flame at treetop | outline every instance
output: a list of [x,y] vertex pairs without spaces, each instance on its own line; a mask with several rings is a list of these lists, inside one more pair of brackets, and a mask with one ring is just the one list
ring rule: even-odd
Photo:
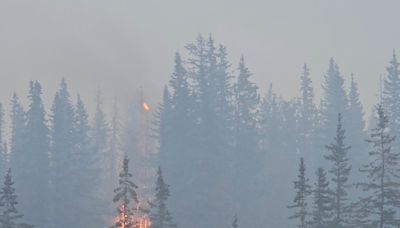
[[150,106],[147,102],[143,102],[143,106],[142,104],[144,110],[147,111],[151,110],[150,109]]

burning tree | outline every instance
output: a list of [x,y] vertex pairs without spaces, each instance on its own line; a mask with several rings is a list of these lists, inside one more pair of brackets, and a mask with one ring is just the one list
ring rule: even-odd
[[118,215],[115,220],[114,225],[110,228],[139,228],[140,226],[139,222],[134,209],[138,207],[139,203],[136,191],[137,187],[131,179],[132,175],[129,171],[129,160],[126,155],[123,161],[123,169],[119,176],[119,185],[114,191],[116,194],[114,198],[113,197],[113,202],[117,203],[117,209]]

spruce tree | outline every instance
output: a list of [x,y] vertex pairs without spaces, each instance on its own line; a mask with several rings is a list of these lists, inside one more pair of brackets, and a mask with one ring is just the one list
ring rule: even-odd
[[102,156],[106,154],[107,146],[107,139],[109,135],[109,130],[107,122],[102,107],[102,100],[101,93],[102,92],[98,91],[96,97],[96,107],[91,130],[91,144],[92,148],[94,151],[98,156]]
[[31,228],[35,226],[24,223],[19,222],[24,215],[18,212],[16,208],[17,203],[17,197],[15,193],[15,188],[13,187],[14,183],[12,179],[11,173],[11,169],[8,169],[7,173],[6,173],[4,181],[4,185],[0,193],[0,205],[1,209],[0,220],[0,227],[5,228]]
[[[96,102],[94,117],[93,117],[89,134],[90,140],[90,148],[92,155],[92,161],[94,166],[100,168],[97,171],[99,186],[97,193],[100,194],[100,197],[105,198],[109,194],[107,191],[109,185],[107,177],[108,169],[109,158],[107,157],[109,137],[109,126],[106,120],[105,114],[102,107],[102,102],[101,91],[97,91],[96,98],[95,102]],[[131,136],[131,138],[135,136]]]
[[332,204],[334,212],[332,221],[338,228],[343,227],[347,227],[350,217],[350,207],[348,201],[348,190],[349,186],[348,182],[350,173],[352,167],[349,163],[349,159],[347,154],[351,146],[347,146],[345,143],[345,131],[342,126],[342,118],[341,114],[338,114],[338,122],[336,130],[336,135],[334,138],[333,142],[326,146],[329,153],[324,156],[331,164],[331,168],[328,170],[332,177],[331,179],[334,185],[333,190]]
[[[260,143],[264,151],[271,153],[280,153],[280,158],[284,159],[285,164],[291,164],[300,157],[307,155],[308,152],[300,155],[301,151],[299,150],[298,139],[298,117],[299,103],[297,99],[286,100],[274,93],[271,84],[268,92],[261,102],[259,119]],[[275,165],[280,164],[274,161],[270,161]],[[301,156],[293,156],[296,154]],[[271,129],[275,129],[272,132]]]
[[306,157],[312,167],[316,166],[317,161],[314,159],[317,157],[313,149],[314,144],[317,125],[317,110],[314,103],[314,91],[312,85],[312,81],[310,77],[310,71],[307,65],[305,63],[303,67],[303,72],[300,78],[300,94],[298,116],[298,137],[299,151],[303,156],[310,155]]
[[298,180],[294,182],[294,187],[296,191],[296,194],[293,201],[293,204],[289,205],[288,208],[296,210],[295,211],[293,215],[288,218],[291,219],[296,219],[297,221],[297,227],[302,228],[308,227],[307,226],[307,218],[309,214],[307,206],[309,204],[307,203],[308,197],[311,193],[311,186],[308,184],[309,180],[306,176],[306,169],[305,165],[304,160],[303,158],[300,159]]
[[[19,167],[20,163],[24,158],[23,149],[25,136],[24,136],[26,120],[26,116],[22,106],[20,103],[16,93],[14,93],[11,102],[10,114],[11,124],[10,150],[10,159],[11,167]],[[15,172],[15,178],[19,181],[19,175],[18,177],[19,172]]]
[[74,219],[74,225],[79,227],[98,226],[104,225],[101,217],[102,213],[105,213],[105,205],[103,200],[101,200],[98,194],[98,190],[100,187],[100,178],[99,176],[100,170],[98,162],[98,155],[91,149],[90,140],[90,130],[88,112],[79,94],[74,109],[73,132],[74,146],[72,159],[73,163],[70,168],[73,179],[72,183],[68,183],[74,194],[71,199],[72,204],[77,208],[69,213],[77,219]]
[[322,87],[323,91],[323,95],[321,111],[321,128],[322,128],[320,132],[321,142],[325,144],[329,142],[329,139],[333,138],[334,136],[332,129],[335,129],[337,120],[337,113],[341,113],[345,117],[347,118],[348,101],[346,92],[344,88],[344,80],[335,61],[331,58],[329,65],[328,71],[324,77],[325,81]]
[[51,215],[49,198],[51,195],[49,183],[50,178],[49,145],[49,130],[47,126],[47,122],[45,110],[42,100],[42,88],[40,83],[31,81],[29,95],[29,107],[26,114],[26,125],[24,133],[22,153],[15,169],[18,175],[16,175],[17,187],[20,191],[21,207],[22,211],[29,211],[30,213],[26,215],[26,220],[40,227],[52,227],[49,220]]
[[[188,77],[190,95],[185,100],[185,105],[179,108],[183,112],[175,112],[179,106],[175,107],[174,96],[175,90],[171,90],[172,103],[171,116],[171,130],[177,128],[176,132],[180,133],[184,126],[189,130],[179,138],[181,134],[174,136],[172,143],[183,143],[175,153],[179,155],[179,173],[183,175],[175,182],[175,174],[169,172],[169,168],[165,165],[166,174],[171,176],[171,184],[178,192],[182,192],[178,200],[172,200],[171,208],[173,213],[180,214],[182,219],[177,223],[187,226],[194,224],[198,227],[207,226],[223,226],[223,218],[228,216],[226,209],[227,205],[233,204],[232,191],[227,192],[222,189],[229,189],[229,165],[232,151],[232,122],[233,118],[232,97],[232,82],[225,48],[216,45],[211,36],[206,40],[200,34],[195,42],[187,45],[186,49],[189,53],[184,68]],[[184,116],[189,114],[189,125],[180,122],[175,116]],[[208,214],[207,210],[212,210],[219,213]],[[209,216],[207,221],[198,218]],[[181,172],[189,168],[192,172]],[[186,185],[189,180],[192,185]],[[228,209],[234,208],[230,205]],[[217,204],[218,199],[221,203]]]
[[[61,162],[66,162],[71,159],[72,150],[74,142],[73,136],[73,132],[74,110],[70,99],[70,95],[68,91],[67,85],[64,79],[62,79],[59,90],[56,92],[52,108],[52,115],[51,124],[52,128],[51,131],[52,135],[51,139],[52,147],[52,157],[57,158],[52,162],[56,162],[55,167],[63,169],[67,167],[61,167],[62,164],[57,164]],[[69,164],[64,164],[67,166]],[[56,159],[59,158],[60,160]]]
[[[283,147],[284,142],[278,139],[282,139],[284,130],[282,124],[283,120],[281,112],[280,100],[273,90],[272,84],[270,84],[268,91],[261,103],[260,114],[260,122],[259,120],[260,128],[260,133],[262,148],[268,148],[272,151],[281,151]],[[275,131],[271,131],[272,128]]]
[[[164,86],[162,101],[156,114],[156,118],[155,123],[156,126],[155,133],[158,138],[160,163],[166,166],[169,171],[174,173],[179,171],[175,169],[179,168],[174,165],[176,154],[173,154],[181,151],[172,149],[173,146],[183,145],[183,141],[182,144],[174,144],[174,139],[177,140],[173,136],[170,130],[173,125],[173,122],[171,118],[171,96],[167,86]],[[177,131],[174,133],[178,135],[177,128],[173,128]]]
[[[279,199],[272,199],[266,196],[278,192],[285,195],[285,197],[291,197],[291,181],[294,175],[293,174],[297,172],[297,167],[290,164],[296,163],[300,157],[307,156],[307,154],[300,154],[298,149],[294,147],[293,139],[296,134],[296,125],[293,125],[292,120],[286,119],[287,118],[292,118],[293,110],[293,106],[285,101],[276,94],[274,92],[271,85],[261,104],[259,121],[260,139],[260,162],[265,162],[261,165],[265,170],[258,173],[259,176],[262,178],[264,183],[260,186],[263,192],[268,192],[268,194],[263,193],[257,196],[257,200],[265,205],[270,204],[279,204]],[[280,216],[284,219],[282,212],[278,212],[277,210],[271,210],[270,214],[277,213],[273,216]],[[278,173],[281,178],[274,178]],[[268,159],[272,157],[275,159]]]
[[162,173],[160,166],[157,172],[157,178],[155,192],[155,198],[150,204],[150,212],[151,228],[172,228],[177,226],[174,223],[170,212],[167,207],[167,201],[170,194],[169,189],[169,185],[165,183]]
[[113,202],[117,204],[117,216],[114,225],[110,228],[137,228],[138,221],[136,215],[137,215],[136,211],[139,203],[137,194],[136,192],[137,186],[131,179],[132,175],[129,171],[129,159],[125,155],[123,162],[123,168],[119,175],[119,183],[118,187],[114,190],[115,194],[114,199],[113,197]]
[[367,181],[359,184],[362,190],[366,192],[367,196],[363,198],[359,203],[365,207],[363,212],[364,218],[364,223],[366,220],[369,226],[382,228],[387,227],[397,227],[399,224],[395,214],[399,209],[400,188],[399,175],[400,175],[398,167],[400,159],[400,153],[396,151],[392,150],[392,145],[395,139],[391,132],[389,117],[385,114],[382,104],[376,107],[377,119],[377,124],[371,131],[369,139],[367,141],[371,146],[371,150],[369,153],[371,162],[366,164],[360,171],[366,174],[367,178]]
[[354,165],[357,169],[361,167],[367,159],[367,154],[364,153],[367,148],[367,144],[365,141],[366,136],[364,132],[365,125],[363,108],[359,98],[358,85],[354,78],[352,74],[350,88],[348,96],[349,100],[348,118],[349,118],[347,130],[348,140],[350,142],[352,142],[352,154],[350,157]]
[[[393,49],[392,59],[390,61],[390,65],[386,68],[387,74],[383,82],[382,100],[383,106],[387,115],[389,119],[390,128],[392,129],[392,133],[396,136],[400,135],[400,70],[399,68],[400,64],[397,59],[396,53]],[[400,142],[394,142],[393,146],[395,146],[395,150],[400,150]]]
[[258,108],[260,100],[257,85],[251,81],[251,74],[245,63],[244,57],[241,57],[238,69],[239,74],[237,78],[237,81],[234,86],[235,98],[234,134],[233,165],[233,181],[235,192],[236,203],[237,203],[235,210],[243,209],[241,213],[244,217],[248,215],[244,213],[250,212],[252,207],[253,208],[257,207],[256,203],[261,203],[259,198],[255,199],[241,198],[244,194],[256,195],[259,190],[255,184],[260,182],[263,179],[258,176],[262,171],[261,157],[258,148],[258,142],[259,138],[257,126]]
[[310,77],[310,70],[306,64],[304,64],[303,68],[303,72],[300,79],[300,91],[301,95],[300,96],[302,106],[300,111],[302,115],[303,121],[309,126],[313,126],[313,118],[315,114],[314,93],[314,91],[312,85],[312,81]]
[[[74,117],[74,112],[66,82],[62,78],[59,89],[55,95],[52,108],[51,123],[51,152],[52,164],[51,169],[53,190],[52,195],[53,213],[64,218],[63,220],[57,222],[58,225],[64,227],[73,227],[76,221],[74,213],[79,211],[75,207],[74,198],[78,190],[78,186],[73,186],[74,180],[76,177],[73,169],[77,162],[74,158],[74,131],[73,127]],[[66,198],[71,199],[61,204],[59,202]]]
[[[174,71],[169,82],[170,87],[170,91],[167,86],[164,87],[162,104],[158,113],[157,133],[160,147],[159,149],[160,159],[160,163],[164,169],[166,175],[175,188],[179,188],[183,187],[182,182],[185,182],[186,178],[185,176],[178,177],[182,170],[187,169],[186,165],[192,154],[190,148],[194,141],[193,133],[195,130],[195,121],[193,117],[194,113],[194,99],[191,95],[188,73],[183,64],[180,54],[176,52]],[[178,199],[174,202],[179,203]]]
[[313,208],[311,224],[311,228],[328,228],[332,217],[332,200],[333,194],[329,187],[329,182],[327,179],[325,170],[319,167],[316,173],[316,177],[317,177],[313,192]]
[[[220,132],[220,142],[223,146],[220,149],[225,156],[231,150],[233,143],[232,141],[234,136],[232,132],[234,131],[233,126],[234,117],[235,113],[235,91],[234,93],[235,85],[234,86],[231,81],[233,79],[230,68],[231,66],[227,59],[227,48],[221,44],[220,44],[215,53],[216,60],[215,85],[216,94],[217,96],[216,111],[218,119],[217,122]],[[243,64],[244,68],[247,68],[246,65],[243,59]],[[256,87],[257,86],[249,81],[252,85]],[[249,70],[247,69],[247,73],[251,74]],[[237,82],[239,84],[239,77]]]
[[240,60],[238,69],[239,73],[235,87],[235,104],[236,108],[235,113],[235,120],[236,124],[235,133],[236,134],[235,143],[237,156],[239,156],[239,160],[243,160],[243,156],[249,158],[249,156],[255,158],[257,151],[257,143],[259,138],[258,136],[257,127],[258,107],[260,99],[259,97],[257,85],[250,81],[251,74],[245,63],[243,56]]
[[[110,123],[110,127],[108,147],[106,158],[108,160],[107,167],[108,172],[106,172],[107,177],[106,178],[106,183],[116,183],[115,178],[118,174],[118,167],[120,166],[120,162],[123,158],[120,149],[121,144],[120,143],[120,128],[119,111],[117,103],[117,102],[116,98],[114,101],[112,114],[112,118]],[[107,192],[112,192],[112,191],[111,187]]]

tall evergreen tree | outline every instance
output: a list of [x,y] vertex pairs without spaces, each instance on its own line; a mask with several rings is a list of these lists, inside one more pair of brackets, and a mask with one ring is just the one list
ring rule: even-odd
[[[264,170],[259,173],[266,183],[263,184],[262,188],[263,193],[257,196],[259,202],[266,204],[279,204],[279,197],[270,198],[264,196],[278,192],[286,197],[291,197],[291,181],[294,177],[297,170],[296,166],[291,165],[303,156],[293,145],[295,145],[292,140],[296,137],[295,125],[293,125],[293,106],[276,95],[270,86],[268,92],[263,99],[260,109],[259,125],[260,135],[260,156],[262,157],[259,162],[263,163]],[[262,210],[267,210],[271,216],[283,219],[287,218],[283,211],[279,211],[271,207],[267,207]],[[273,225],[279,226],[278,222]],[[280,178],[275,178],[278,174]],[[244,220],[243,224],[248,224]],[[273,157],[275,159],[269,159]]]
[[[183,226],[189,226],[194,224],[198,227],[207,226],[222,226],[224,218],[228,219],[229,214],[224,208],[234,202],[231,198],[231,192],[227,193],[229,181],[228,176],[229,162],[225,162],[229,157],[232,147],[232,126],[231,122],[233,118],[232,99],[232,85],[230,80],[229,65],[226,59],[226,51],[224,47],[217,48],[213,38],[205,39],[200,35],[195,42],[186,46],[189,56],[184,67],[189,84],[190,95],[184,104],[190,104],[189,109],[183,109],[181,114],[175,113],[174,96],[174,88],[171,92],[172,97],[171,126],[184,126],[189,128],[184,139],[188,139],[182,146],[183,150],[175,152],[180,154],[179,159],[183,169],[189,166],[192,172],[186,173],[175,185],[174,178],[170,178],[172,186],[185,195],[177,194],[182,199],[171,205],[172,212],[182,214],[181,221],[177,222]],[[177,120],[175,116],[189,114],[190,125],[172,121]],[[198,218],[206,216],[207,210],[213,210],[219,212],[210,215],[207,221]],[[190,209],[182,210],[178,213],[174,208],[183,208],[182,205],[193,205]],[[169,171],[167,166],[164,167],[168,174],[174,176]],[[188,201],[197,202],[195,206]],[[182,138],[174,138],[182,142]],[[192,185],[186,185],[189,180]],[[217,200],[224,203],[216,203]]]
[[151,228],[172,228],[177,226],[174,223],[171,215],[167,207],[167,201],[170,194],[169,189],[169,185],[165,183],[162,173],[161,168],[158,168],[157,174],[157,178],[155,192],[155,198],[150,204],[151,210],[150,208],[150,212]]
[[35,226],[24,223],[18,222],[24,215],[19,213],[16,207],[17,203],[17,197],[15,193],[15,188],[13,187],[14,183],[12,180],[11,169],[8,169],[7,173],[4,180],[4,186],[0,193],[0,205],[2,212],[0,215],[0,227],[5,228],[31,228]]
[[115,220],[115,222],[112,228],[137,228],[138,222],[136,216],[135,218],[136,213],[136,209],[139,203],[138,198],[136,191],[137,187],[131,179],[133,175],[129,171],[129,160],[126,155],[123,161],[123,168],[119,175],[119,183],[118,187],[114,190],[115,194],[114,199],[113,197],[113,202],[117,204],[117,212],[118,214]]
[[314,201],[313,202],[313,208],[311,224],[311,228],[326,228],[330,227],[331,223],[332,212],[332,192],[329,188],[329,181],[327,180],[326,173],[323,168],[318,168],[316,173],[317,179],[314,187],[313,194]]
[[[281,151],[284,142],[282,142],[278,139],[281,139],[283,135],[282,119],[280,103],[280,99],[274,92],[271,84],[267,93],[263,99],[261,103],[260,114],[260,133],[262,148],[269,148],[269,151]],[[272,128],[275,131],[271,131]]]
[[[14,93],[11,102],[10,114],[11,124],[10,150],[10,161],[11,167],[19,167],[21,163],[24,158],[23,149],[25,136],[24,136],[26,120],[26,116],[22,106],[20,103],[16,93]],[[16,172],[16,179],[19,180],[18,172]]]
[[[235,113],[236,129],[235,128],[236,136],[235,141],[237,153],[238,153],[245,157],[249,158],[249,156],[255,158],[257,152],[258,136],[257,127],[258,107],[260,99],[259,97],[257,85],[250,81],[251,74],[245,63],[244,58],[242,57],[239,64],[239,75],[237,81],[235,85],[235,93],[236,109]],[[242,156],[239,160],[243,160]]]
[[164,168],[167,177],[178,192],[187,192],[179,189],[183,186],[181,181],[187,180],[186,177],[177,178],[183,169],[187,169],[186,165],[190,165],[186,161],[191,160],[190,156],[192,156],[190,148],[194,141],[193,134],[195,127],[195,121],[193,117],[194,107],[194,99],[192,98],[188,80],[188,73],[183,65],[183,61],[179,53],[176,53],[174,71],[169,82],[171,94],[167,86],[164,88],[163,99],[158,115],[159,120],[157,133],[159,137],[160,153],[160,163]]
[[234,185],[236,202],[237,204],[235,210],[242,209],[241,214],[247,217],[245,213],[249,213],[251,209],[257,206],[256,204],[262,202],[259,198],[251,200],[248,198],[241,198],[244,194],[256,195],[261,182],[264,178],[259,175],[262,171],[262,158],[259,153],[258,146],[259,134],[258,136],[257,121],[259,104],[260,100],[258,92],[258,87],[251,80],[251,74],[245,63],[244,57],[241,57],[238,69],[238,74],[237,81],[234,85],[235,99],[235,114],[234,118],[235,122],[234,135],[234,146],[233,163],[233,181]]
[[[215,53],[216,60],[215,85],[216,95],[217,93],[216,112],[218,117],[218,121],[221,140],[223,153],[227,154],[231,150],[233,142],[232,141],[235,136],[231,133],[234,131],[233,126],[235,108],[234,100],[236,99],[234,92],[235,85],[232,85],[231,81],[233,77],[230,71],[231,64],[227,61],[227,48],[221,44],[220,44],[218,48]],[[247,68],[246,65],[243,59],[243,64],[244,68]],[[247,69],[247,73],[251,74],[249,70]],[[257,85],[252,84],[254,88]],[[238,79],[238,84],[240,79]]]
[[112,119],[110,125],[110,134],[109,139],[110,137],[107,155],[108,161],[109,159],[108,166],[108,171],[109,169],[108,175],[108,179],[107,177],[109,183],[113,182],[114,177],[117,176],[119,163],[122,159],[122,156],[120,156],[120,131],[119,112],[117,102],[117,100],[114,101]]
[[351,167],[347,153],[351,146],[347,146],[345,143],[345,131],[342,126],[342,118],[341,114],[338,114],[338,122],[336,130],[336,135],[332,143],[326,146],[329,153],[324,156],[332,165],[329,171],[332,175],[332,179],[331,179],[334,184],[333,191],[333,201],[332,203],[334,212],[333,219],[333,224],[338,227],[347,227],[349,223],[350,215],[350,207],[348,201],[348,189],[349,185],[348,183]]
[[321,111],[321,115],[322,127],[320,136],[322,137],[320,141],[325,144],[329,142],[329,139],[333,138],[332,129],[335,129],[336,124],[337,120],[337,113],[341,113],[345,117],[347,118],[348,101],[346,93],[344,87],[344,80],[339,70],[338,66],[333,59],[331,59],[329,65],[328,71],[324,77],[325,81],[322,87],[323,91],[323,95]]
[[102,219],[101,215],[105,213],[106,206],[100,198],[98,194],[98,190],[100,187],[100,178],[99,176],[100,170],[98,162],[98,156],[95,151],[91,149],[90,140],[90,133],[89,118],[84,104],[79,94],[74,110],[73,131],[74,146],[72,159],[73,163],[70,168],[73,181],[69,185],[74,194],[71,199],[71,203],[75,206],[75,210],[70,212],[70,216],[74,216],[74,226],[82,227],[95,226],[101,227],[100,226],[104,225]]
[[391,133],[389,125],[389,118],[384,112],[383,105],[378,105],[376,109],[377,115],[377,125],[371,131],[368,141],[371,146],[371,150],[369,153],[371,162],[366,164],[360,171],[366,174],[368,181],[358,185],[367,193],[367,197],[362,198],[361,202],[365,209],[363,212],[364,216],[364,220],[369,226],[382,228],[387,227],[397,227],[399,223],[395,215],[396,211],[399,211],[400,186],[398,165],[400,160],[400,153],[391,149],[392,144],[396,138]]
[[302,228],[308,227],[307,226],[307,217],[309,214],[307,207],[307,203],[308,197],[311,193],[311,186],[308,184],[309,180],[306,176],[306,169],[305,165],[304,160],[302,157],[300,160],[298,180],[294,182],[294,187],[296,191],[296,194],[293,201],[293,204],[288,206],[288,208],[296,210],[293,215],[288,218],[291,219],[296,219],[297,221],[297,227]]
[[[397,59],[395,51],[393,51],[392,58],[390,61],[390,65],[386,68],[387,74],[383,82],[382,101],[384,108],[385,109],[390,122],[390,128],[392,129],[392,133],[396,136],[400,135],[400,70],[399,68],[400,64]],[[400,142],[394,142],[393,147],[394,145],[396,150],[400,149]]]
[[105,198],[108,195],[106,190],[109,184],[107,180],[106,176],[109,171],[107,165],[109,161],[107,157],[108,142],[109,132],[109,128],[108,124],[106,120],[105,114],[102,108],[102,100],[101,93],[102,92],[98,91],[96,97],[96,106],[94,116],[93,118],[89,135],[90,135],[90,142],[91,148],[93,155],[96,159],[93,161],[96,167],[100,167],[97,174],[100,174],[100,186],[101,186],[98,190],[100,195]]
[[166,166],[170,172],[176,171],[173,169],[178,167],[173,165],[173,161],[177,161],[173,159],[176,155],[170,155],[174,152],[178,152],[171,149],[174,144],[172,143],[174,135],[169,130],[172,125],[171,114],[171,96],[167,86],[164,86],[163,93],[162,101],[156,114],[154,123],[156,126],[155,133],[158,138],[160,163]]
[[[190,73],[194,82],[194,92],[196,96],[198,105],[198,116],[199,123],[198,127],[200,136],[199,138],[202,148],[204,157],[212,154],[216,163],[227,153],[226,149],[229,148],[229,136],[226,135],[229,133],[229,127],[225,123],[232,118],[232,112],[229,112],[230,97],[232,87],[229,78],[228,69],[229,65],[226,61],[226,52],[223,47],[218,53],[214,41],[211,36],[207,41],[200,36],[197,41],[197,44],[188,49],[193,57],[197,61],[191,62]],[[215,166],[210,163],[206,165]]]
[[59,163],[66,162],[70,159],[74,142],[73,137],[73,132],[74,110],[70,99],[70,95],[68,91],[67,85],[64,79],[62,79],[59,90],[56,92],[52,108],[52,127],[51,131],[52,135],[51,139],[52,151],[52,156],[54,160],[56,168],[60,168],[63,169],[68,167],[61,167],[61,165],[69,165],[67,164],[57,164]]
[[102,92],[98,91],[96,97],[96,106],[95,113],[92,124],[91,133],[91,144],[95,153],[96,153],[100,156],[105,155],[107,148],[107,140],[109,133],[109,128],[102,107],[102,102],[101,93]]
[[[270,85],[267,95],[264,97],[260,107],[260,114],[259,118],[260,134],[261,139],[260,143],[265,150],[270,153],[279,153],[281,158],[290,164],[300,157],[295,155],[303,156],[299,150],[297,142],[298,136],[297,132],[298,126],[298,113],[299,103],[295,98],[288,101],[276,95],[272,89],[272,85]],[[272,132],[271,129],[275,129]],[[273,160],[272,162],[276,164]],[[305,154],[309,153],[309,151]]]
[[367,155],[365,152],[367,149],[367,144],[365,141],[366,136],[364,132],[365,127],[364,114],[363,108],[361,103],[359,99],[359,94],[357,82],[354,79],[352,74],[350,88],[348,96],[349,100],[348,119],[347,129],[348,141],[352,143],[352,153],[350,156],[351,162],[357,169],[361,168],[362,164],[367,160]]
[[74,214],[77,211],[73,200],[66,201],[62,204],[58,203],[66,198],[73,199],[78,190],[71,185],[76,177],[73,172],[73,168],[77,161],[74,160],[74,134],[73,124],[74,120],[74,112],[66,82],[62,79],[59,90],[56,92],[52,108],[51,123],[51,152],[52,164],[51,168],[52,172],[52,204],[54,216],[55,215],[65,218],[60,221],[55,222],[62,227],[72,227],[76,222]]
[[316,134],[315,130],[318,127],[316,121],[317,116],[317,111],[316,107],[314,103],[314,91],[312,85],[312,81],[310,77],[310,71],[307,65],[305,63],[303,67],[303,72],[300,78],[300,95],[299,108],[298,133],[298,141],[300,153],[307,158],[311,167],[315,166],[316,161],[315,160],[316,155],[313,151],[313,146],[315,139]]
[[312,85],[312,81],[310,77],[310,70],[306,64],[304,64],[303,68],[303,72],[300,79],[301,81],[300,85],[300,89],[301,97],[300,95],[302,105],[301,110],[303,121],[309,123],[308,126],[313,126],[313,118],[315,110],[314,97],[314,91]]
[[31,81],[29,95],[28,97],[30,101],[29,108],[26,114],[27,115],[26,126],[24,133],[24,142],[21,156],[15,169],[18,173],[15,178],[17,182],[17,188],[20,189],[21,207],[23,211],[29,211],[30,213],[26,215],[26,220],[40,227],[51,227],[50,223],[49,198],[50,194],[49,181],[50,177],[49,173],[50,169],[49,164],[49,130],[47,126],[47,121],[45,117],[45,111],[41,96],[42,94],[42,88],[39,82],[35,81],[36,82]]

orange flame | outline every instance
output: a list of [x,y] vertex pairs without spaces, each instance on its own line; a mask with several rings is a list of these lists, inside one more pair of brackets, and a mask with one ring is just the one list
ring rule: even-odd
[[150,222],[148,218],[144,217],[145,218],[140,218],[139,221],[139,228],[150,228]]
[[[118,223],[119,224],[121,228],[131,228],[131,226],[127,227],[125,225],[123,221],[129,220],[131,221],[135,221],[136,225],[135,227],[140,228],[150,228],[151,223],[149,218],[148,217],[144,215],[140,216],[139,215],[135,216],[129,216],[125,214],[121,213],[114,218],[114,223]],[[121,212],[123,211],[123,207],[122,205],[120,210]]]
[[150,109],[150,107],[148,103],[144,102],[143,103],[143,108],[145,111],[149,111]]

